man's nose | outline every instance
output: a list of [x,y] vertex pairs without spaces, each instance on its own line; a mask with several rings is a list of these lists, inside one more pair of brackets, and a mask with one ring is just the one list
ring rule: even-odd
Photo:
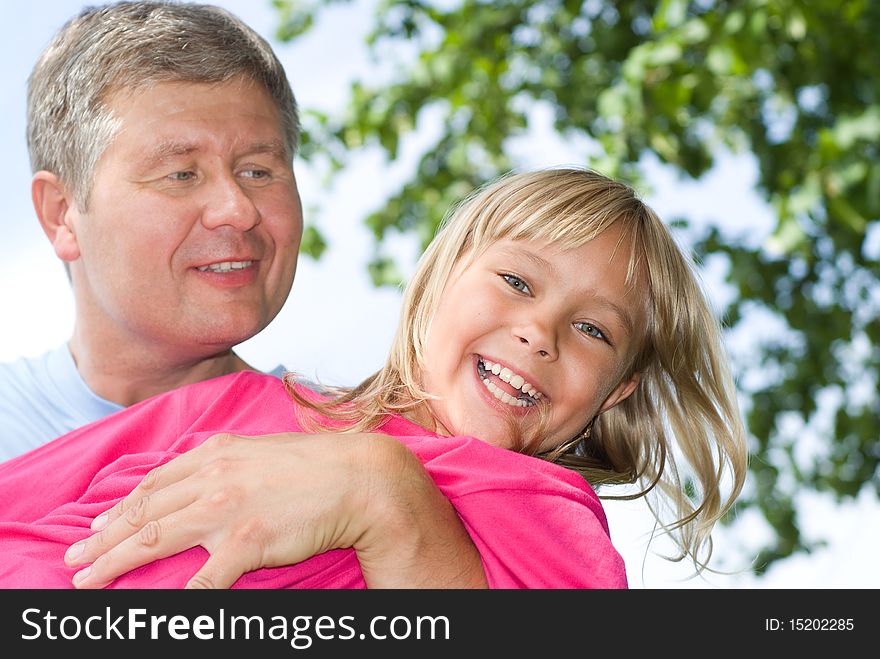
[[252,199],[232,175],[220,176],[210,185],[206,186],[204,190],[205,198],[202,216],[202,224],[209,229],[213,229],[225,225],[231,226],[241,231],[248,231],[259,223],[261,218],[259,211]]

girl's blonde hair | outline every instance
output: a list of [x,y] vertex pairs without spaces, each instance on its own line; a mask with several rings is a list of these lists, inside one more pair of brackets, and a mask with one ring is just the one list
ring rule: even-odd
[[[289,385],[292,395],[309,410],[317,411],[354,433],[375,429],[387,415],[412,411],[432,397],[421,388],[420,364],[432,318],[449,276],[460,261],[467,264],[500,239],[519,240],[572,248],[585,244],[616,223],[622,228],[621,246],[629,249],[628,282],[645,284],[648,309],[644,340],[623,378],[639,373],[641,380],[633,395],[596,418],[589,431],[558,449],[538,456],[579,471],[595,487],[618,483],[637,483],[641,489],[635,494],[615,498],[638,498],[655,489],[668,497],[669,506],[650,508],[681,550],[674,560],[690,556],[698,572],[707,567],[712,552],[711,533],[714,524],[731,508],[743,485],[748,462],[745,435],[733,381],[726,362],[719,323],[710,307],[689,262],[662,221],[626,185],[587,169],[568,167],[507,175],[474,192],[450,213],[422,257],[404,295],[399,325],[385,367],[352,389],[335,389],[335,395],[323,403],[302,397]],[[316,430],[328,424],[310,413],[302,421]]]

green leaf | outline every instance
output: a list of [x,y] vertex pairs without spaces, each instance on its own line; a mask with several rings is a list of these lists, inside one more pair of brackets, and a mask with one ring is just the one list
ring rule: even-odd
[[327,248],[327,244],[325,239],[321,232],[315,227],[310,225],[305,227],[304,229],[300,247],[300,253],[304,254],[316,260],[319,260]]

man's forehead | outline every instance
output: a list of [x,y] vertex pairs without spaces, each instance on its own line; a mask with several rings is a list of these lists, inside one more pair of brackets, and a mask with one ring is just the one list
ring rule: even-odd
[[137,149],[144,161],[159,161],[200,152],[222,142],[222,146],[238,153],[263,153],[288,159],[288,147],[284,135],[284,127],[277,108],[267,90],[261,95],[254,83],[243,87],[237,80],[221,83],[183,82],[173,81],[117,90],[106,102],[117,125],[115,143],[122,134],[129,134],[135,139],[128,146]]
[[217,97],[228,98],[239,96],[244,99],[252,99],[255,94],[261,94],[275,106],[271,93],[264,85],[245,75],[238,75],[224,80],[206,81],[171,79],[159,79],[136,81],[127,84],[122,82],[108,86],[102,95],[103,104],[118,111],[139,103],[147,96],[161,98],[166,95],[170,96],[195,97],[217,93]]

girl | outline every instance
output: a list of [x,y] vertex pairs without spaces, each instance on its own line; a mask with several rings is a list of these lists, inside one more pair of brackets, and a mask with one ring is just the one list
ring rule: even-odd
[[[570,168],[509,175],[477,192],[454,211],[424,255],[404,297],[401,321],[384,368],[355,388],[319,395],[287,378],[285,386],[270,376],[242,373],[200,383],[144,402],[0,466],[0,488],[29,494],[3,506],[0,549],[5,557],[0,586],[54,587],[69,585],[74,568],[62,565],[65,547],[87,536],[89,521],[124,497],[156,465],[199,445],[219,430],[246,435],[293,431],[371,433],[380,442],[393,437],[414,452],[452,503],[479,551],[490,587],[626,587],[625,568],[609,537],[605,514],[592,488],[615,483],[641,483],[640,497],[655,488],[667,495],[672,519],[658,518],[700,570],[709,562],[711,528],[732,505],[743,484],[747,459],[743,428],[716,321],[687,262],[662,222],[625,186],[588,170]],[[316,551],[274,557],[270,564],[297,563],[248,573],[236,582],[237,587],[363,587],[367,584],[356,560],[365,558],[357,536],[341,530]],[[199,546],[132,571],[113,582],[114,587],[182,587],[206,557]],[[76,579],[79,587],[104,585],[112,576],[85,569]],[[53,473],[53,479],[35,480],[35,474]]]
[[660,524],[675,538],[683,556],[690,556],[699,572],[711,558],[711,528],[733,505],[747,474],[747,446],[733,382],[726,363],[719,325],[687,260],[660,219],[627,186],[587,169],[560,168],[508,176],[477,192],[453,213],[426,251],[404,297],[402,318],[385,367],[352,391],[318,405],[297,399],[328,417],[344,420],[354,430],[368,430],[388,413],[401,413],[442,434],[471,433],[484,441],[548,460],[580,472],[593,487],[617,483],[640,483],[637,498],[657,489],[668,498],[654,510]]

